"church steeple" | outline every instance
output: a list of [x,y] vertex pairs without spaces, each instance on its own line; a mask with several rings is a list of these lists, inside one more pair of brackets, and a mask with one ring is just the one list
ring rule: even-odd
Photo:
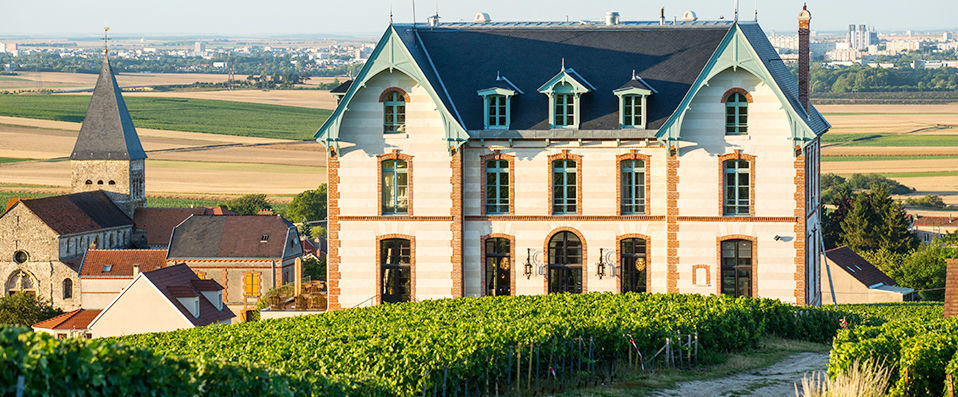
[[132,160],[143,159],[147,157],[143,149],[113,73],[109,60],[106,55],[73,151],[70,156],[71,160]]

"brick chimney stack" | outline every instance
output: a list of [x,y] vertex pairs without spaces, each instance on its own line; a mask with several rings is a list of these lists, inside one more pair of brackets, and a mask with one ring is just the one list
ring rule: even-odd
[[799,40],[798,93],[800,102],[807,113],[809,110],[809,78],[810,48],[809,42],[811,13],[807,10],[807,5],[803,5],[803,10],[798,14],[799,28],[798,32]]

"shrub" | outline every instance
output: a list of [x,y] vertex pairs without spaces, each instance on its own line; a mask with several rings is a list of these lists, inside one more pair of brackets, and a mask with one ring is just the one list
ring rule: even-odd
[[6,297],[0,297],[0,325],[8,325],[29,327],[38,322],[52,318],[63,313],[62,310],[53,307],[45,300],[35,295],[24,293],[16,293]]
[[940,196],[936,195],[928,195],[918,198],[906,198],[906,204],[912,206],[923,208],[939,209],[948,207],[947,205]]

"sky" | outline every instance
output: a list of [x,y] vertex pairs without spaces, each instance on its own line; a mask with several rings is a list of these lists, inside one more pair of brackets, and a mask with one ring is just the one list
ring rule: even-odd
[[[103,26],[110,26],[111,34],[120,36],[179,35],[268,36],[297,35],[342,35],[374,38],[379,36],[388,24],[391,2],[396,22],[412,22],[412,0],[325,0],[303,1],[279,0],[164,0],[154,1],[132,0],[41,0],[37,1],[5,1],[0,8],[0,36],[92,36],[102,34]],[[606,11],[619,11],[622,20],[658,20],[659,7],[665,6],[667,18],[680,17],[687,10],[694,10],[700,19],[731,18],[735,0],[582,1],[578,0],[438,0],[439,13],[444,21],[472,20],[477,11],[488,12],[494,21],[541,20],[602,20]],[[958,0],[912,0],[907,2],[887,0],[808,0],[808,6],[813,15],[812,30],[823,31],[847,30],[849,23],[875,25],[880,31],[929,30],[958,30]],[[801,0],[759,0],[759,21],[764,29],[788,32],[796,29],[796,16],[802,5]],[[436,11],[436,0],[419,0],[415,2],[417,20],[422,22]],[[756,0],[740,0],[740,19],[752,19]]]

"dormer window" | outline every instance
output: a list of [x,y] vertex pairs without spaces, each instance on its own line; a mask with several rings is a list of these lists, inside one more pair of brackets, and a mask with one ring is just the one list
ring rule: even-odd
[[268,242],[269,238],[269,234],[263,234],[261,237],[261,243],[265,243]]
[[656,91],[643,80],[633,73],[632,79],[613,92],[619,99],[619,120],[620,128],[637,128],[642,129],[646,128],[647,112],[647,97],[651,95]]
[[516,87],[505,77],[498,75],[489,88],[478,90],[477,94],[483,97],[484,129],[509,129],[511,120],[511,98],[522,91]]
[[581,108],[580,103],[581,95],[592,91],[595,88],[572,68],[564,69],[537,90],[549,97],[549,119],[551,128],[579,128],[581,117]]
[[102,272],[106,273],[112,271],[113,265],[109,264],[103,266]]

